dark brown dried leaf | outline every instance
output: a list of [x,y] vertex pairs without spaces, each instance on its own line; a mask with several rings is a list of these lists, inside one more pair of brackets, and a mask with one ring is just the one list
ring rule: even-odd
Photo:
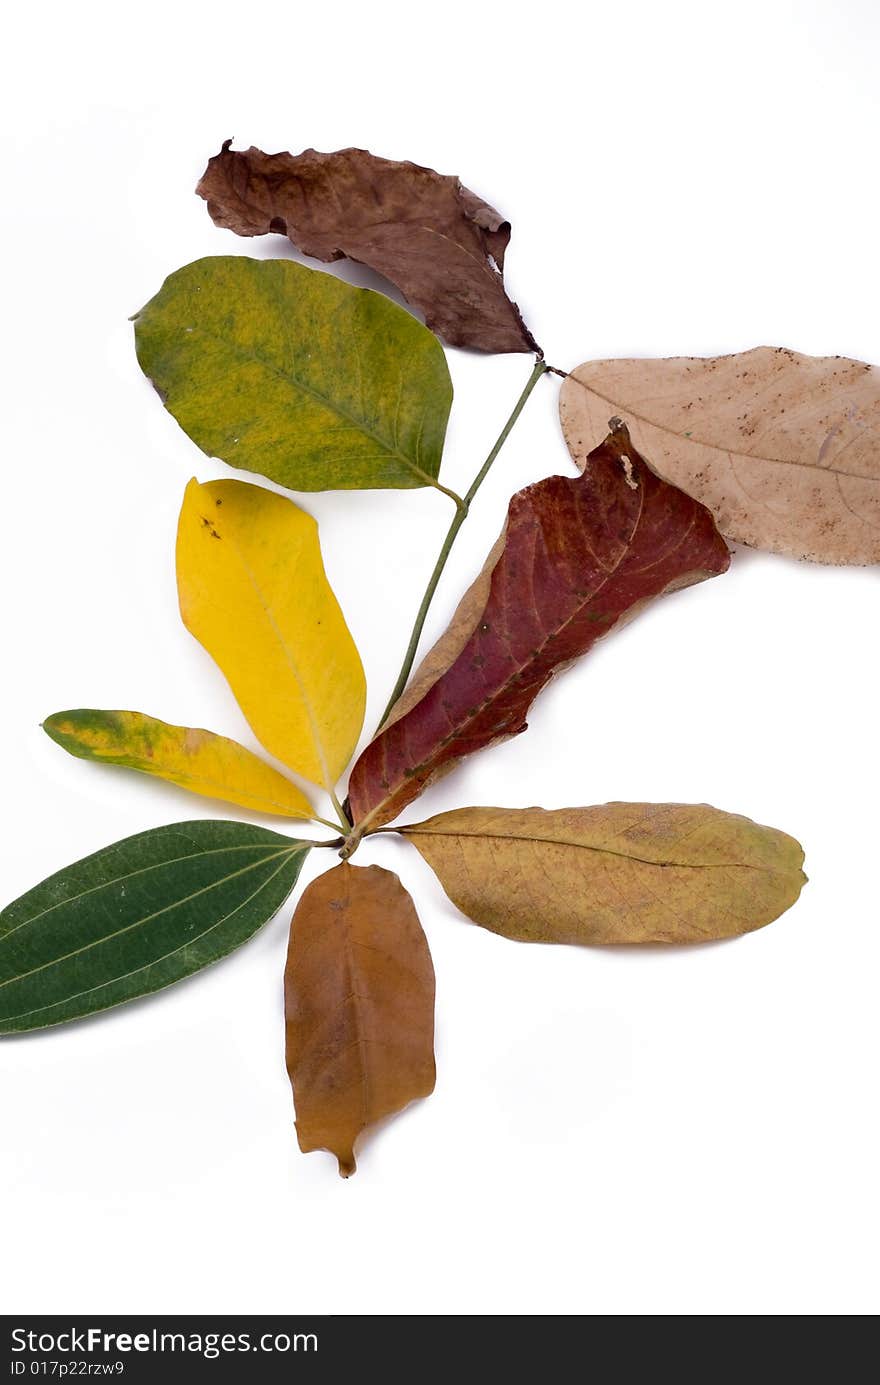
[[210,161],[197,187],[215,223],[244,236],[284,233],[302,253],[326,262],[348,257],[369,266],[395,284],[413,306],[423,311],[428,326],[450,344],[492,352],[529,352],[538,349],[515,304],[505,294],[502,270],[511,227],[501,215],[462,185],[458,179],[412,163],[387,160],[355,147],[325,154],[309,149],[300,154],[266,154],[255,148],[234,152],[228,140]]

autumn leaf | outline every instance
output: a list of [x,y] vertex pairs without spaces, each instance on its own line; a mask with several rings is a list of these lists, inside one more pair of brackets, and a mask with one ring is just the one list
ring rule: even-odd
[[779,831],[705,805],[611,803],[603,806],[546,811],[542,809],[467,808],[440,814],[421,823],[398,829],[413,843],[438,876],[447,895],[465,915],[489,930],[520,941],[591,944],[650,943],[693,943],[732,937],[765,926],[796,902],[803,884],[803,851],[795,840]]
[[316,521],[287,498],[248,483],[230,480],[200,484],[193,479],[186,489],[177,536],[177,571],[181,613],[185,624],[219,665],[257,738],[277,758],[330,793],[353,753],[363,722],[366,688],[360,658],[323,568]]
[[713,512],[721,532],[733,540],[786,555],[828,564],[870,564],[880,562],[880,369],[843,357],[813,357],[786,350],[762,347],[739,354],[710,358],[604,360],[581,364],[563,384],[560,399],[561,424],[571,453],[580,464],[602,436],[609,410],[622,414],[630,426],[634,442],[661,476],[685,489]]
[[49,877],[0,912],[0,1034],[18,1033],[80,1018],[153,992],[193,974],[239,947],[274,915],[294,885],[310,846],[256,826],[226,821],[193,821],[152,829],[120,841]]
[[285,976],[287,1064],[294,1091],[298,1140],[303,1153],[325,1148],[336,1155],[342,1177],[355,1173],[355,1143],[367,1126],[433,1091],[435,1080],[433,1048],[435,979],[429,948],[411,899],[396,875],[374,865],[364,868],[343,864],[320,876],[305,892],[293,916]]
[[429,655],[382,730],[356,761],[348,787],[354,823],[374,828],[394,818],[417,795],[466,755],[523,731],[528,706],[553,675],[651,598],[726,571],[730,557],[707,509],[656,476],[632,446],[626,429],[620,426],[593,452],[582,478],[551,477],[517,493],[511,501],[505,530],[473,588],[465,597],[449,629]]
[[176,271],[134,319],[138,361],[180,426],[205,453],[299,491],[383,487],[412,488],[436,482],[453,391],[443,350],[434,336],[408,313],[379,293],[353,287],[330,275],[286,261],[258,261],[240,256],[201,259]]
[[197,189],[215,223],[244,236],[284,233],[303,254],[328,262],[345,257],[364,263],[399,287],[408,301],[425,314],[427,325],[450,344],[492,352],[529,352],[538,349],[518,310],[505,294],[502,272],[511,226],[491,207],[461,185],[459,179],[416,164],[383,159],[355,147],[331,153],[266,154],[255,148],[236,153],[228,140],[209,162]]
[[301,789],[239,743],[206,730],[172,725],[138,712],[78,709],[55,713],[43,722],[43,729],[57,744],[78,758],[130,768],[147,773],[206,797],[227,801],[255,811],[299,819],[311,819],[314,810]]

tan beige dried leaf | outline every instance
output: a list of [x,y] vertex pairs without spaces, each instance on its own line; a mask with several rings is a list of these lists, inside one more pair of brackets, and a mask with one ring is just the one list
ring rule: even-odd
[[631,359],[592,361],[579,366],[563,384],[559,403],[563,430],[572,455],[580,465],[605,434],[609,413],[619,413],[629,425],[634,445],[659,473],[710,508],[723,535],[757,548],[822,563],[863,565],[880,562],[880,369],[845,357],[813,357],[782,349],[762,347],[747,352],[714,358]]

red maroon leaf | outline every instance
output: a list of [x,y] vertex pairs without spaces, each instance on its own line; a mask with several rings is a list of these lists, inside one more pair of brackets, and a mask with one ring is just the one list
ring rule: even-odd
[[327,262],[348,256],[374,269],[400,288],[408,301],[423,312],[428,326],[450,344],[492,352],[530,352],[538,349],[516,306],[505,294],[502,270],[511,227],[501,215],[462,185],[458,179],[412,163],[387,160],[355,147],[325,154],[309,149],[296,156],[286,153],[268,155],[253,147],[243,152],[231,151],[229,140],[209,163],[197,188],[216,224],[243,236],[284,233],[302,253]]
[[466,755],[523,731],[530,703],[551,677],[649,599],[726,571],[730,555],[707,509],[674,486],[660,479],[633,448],[626,427],[613,419],[609,436],[590,454],[581,478],[551,477],[519,492],[511,499],[506,528],[483,573],[462,602],[449,630],[428,656],[382,730],[357,760],[349,785],[349,805],[356,825],[376,827],[393,819],[428,786]]

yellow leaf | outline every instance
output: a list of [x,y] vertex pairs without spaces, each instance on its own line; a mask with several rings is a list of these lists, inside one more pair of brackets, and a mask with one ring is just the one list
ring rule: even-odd
[[177,537],[177,572],[181,614],[185,624],[219,665],[257,738],[274,756],[331,793],[354,750],[363,722],[366,686],[360,658],[323,568],[316,521],[287,498],[249,483],[226,479],[202,485],[192,479],[184,496]]
[[205,730],[175,726],[137,712],[78,709],[54,714],[43,723],[43,728],[58,745],[79,758],[131,768],[153,775],[205,797],[221,799],[260,812],[292,818],[309,819],[314,815],[311,803],[297,786],[237,742]]

